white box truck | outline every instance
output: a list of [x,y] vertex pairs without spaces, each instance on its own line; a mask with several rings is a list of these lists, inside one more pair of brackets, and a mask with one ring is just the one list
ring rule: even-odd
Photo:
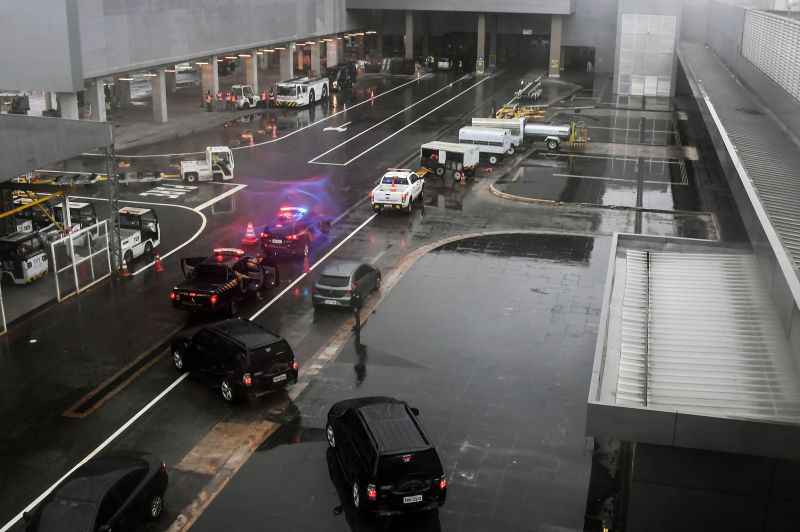
[[444,175],[446,170],[452,170],[454,178],[460,181],[467,177],[474,176],[479,164],[480,152],[476,145],[434,141],[422,145],[420,149],[420,166],[426,168],[440,177]]
[[515,150],[512,143],[509,131],[505,129],[493,128],[485,128],[473,126],[466,126],[459,129],[459,143],[464,144],[471,144],[477,146],[481,154],[488,160],[491,165],[496,165],[503,156],[509,154],[513,154]]
[[205,154],[205,158],[201,160],[189,160],[180,162],[180,171],[183,182],[194,184],[201,181],[225,181],[234,179],[234,161],[232,150],[226,146],[211,146],[206,148]]

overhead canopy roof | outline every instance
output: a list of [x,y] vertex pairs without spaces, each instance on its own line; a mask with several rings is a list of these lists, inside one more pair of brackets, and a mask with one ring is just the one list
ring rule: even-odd
[[106,123],[9,114],[0,116],[0,181],[4,181],[37,169],[78,156],[82,153],[110,146],[113,140],[111,126]]
[[591,435],[665,445],[788,458],[800,458],[800,380],[793,361],[789,343],[754,256],[749,249],[730,248],[716,242],[687,239],[618,235],[612,251],[589,398],[587,432]]

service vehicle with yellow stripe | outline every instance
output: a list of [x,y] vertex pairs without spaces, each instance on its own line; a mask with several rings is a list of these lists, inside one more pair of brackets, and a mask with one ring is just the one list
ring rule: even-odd
[[266,262],[263,257],[247,255],[243,250],[231,248],[217,248],[210,257],[181,258],[181,266],[186,280],[172,289],[169,296],[174,307],[184,310],[217,313],[223,313],[229,316],[236,316],[240,303],[250,297],[263,295],[264,291],[279,286],[279,276],[277,267]]
[[276,93],[274,104],[278,107],[301,107],[313,105],[314,103],[326,100],[330,94],[329,81],[327,77],[310,78],[306,76],[291,79],[278,83]]

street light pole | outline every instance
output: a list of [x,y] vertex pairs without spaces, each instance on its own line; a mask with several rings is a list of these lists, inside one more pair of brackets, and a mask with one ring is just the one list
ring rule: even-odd
[[119,271],[122,262],[120,241],[121,243],[119,213],[119,192],[114,149],[113,143],[104,149],[110,211],[109,220],[109,252],[111,259],[112,271],[115,272]]

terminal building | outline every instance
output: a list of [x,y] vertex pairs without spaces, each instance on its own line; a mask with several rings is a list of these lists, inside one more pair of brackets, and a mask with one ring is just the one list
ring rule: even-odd
[[[650,98],[679,102],[684,118],[703,124],[711,151],[731,190],[750,242],[745,245],[642,235],[614,236],[592,376],[587,385],[586,433],[614,464],[593,470],[588,505],[613,499],[617,528],[629,531],[704,530],[718,508],[726,508],[726,531],[794,530],[800,517],[800,295],[800,218],[798,214],[800,149],[800,18],[781,1],[641,0],[347,0],[146,2],[135,0],[35,0],[24,4],[0,6],[0,15],[16,23],[0,35],[5,54],[0,80],[2,90],[46,91],[45,106],[66,119],[109,120],[107,100],[113,100],[112,115],[132,99],[132,84],[148,84],[151,121],[165,123],[185,108],[198,113],[202,96],[219,92],[234,79],[261,92],[269,82],[302,73],[319,73],[342,62],[398,57],[423,63],[427,57],[445,57],[476,73],[535,66],[552,79],[569,72],[591,74],[595,92],[604,94],[603,100],[646,109]],[[5,181],[24,171],[26,159],[42,165],[111,141],[102,131],[68,128],[51,145],[37,145],[35,157],[25,156],[26,145],[13,143],[16,156],[2,164]],[[186,106],[177,89],[182,67],[197,73],[199,83]],[[41,134],[40,117],[26,125],[15,118],[14,135]],[[238,76],[227,79],[230,63]]]

